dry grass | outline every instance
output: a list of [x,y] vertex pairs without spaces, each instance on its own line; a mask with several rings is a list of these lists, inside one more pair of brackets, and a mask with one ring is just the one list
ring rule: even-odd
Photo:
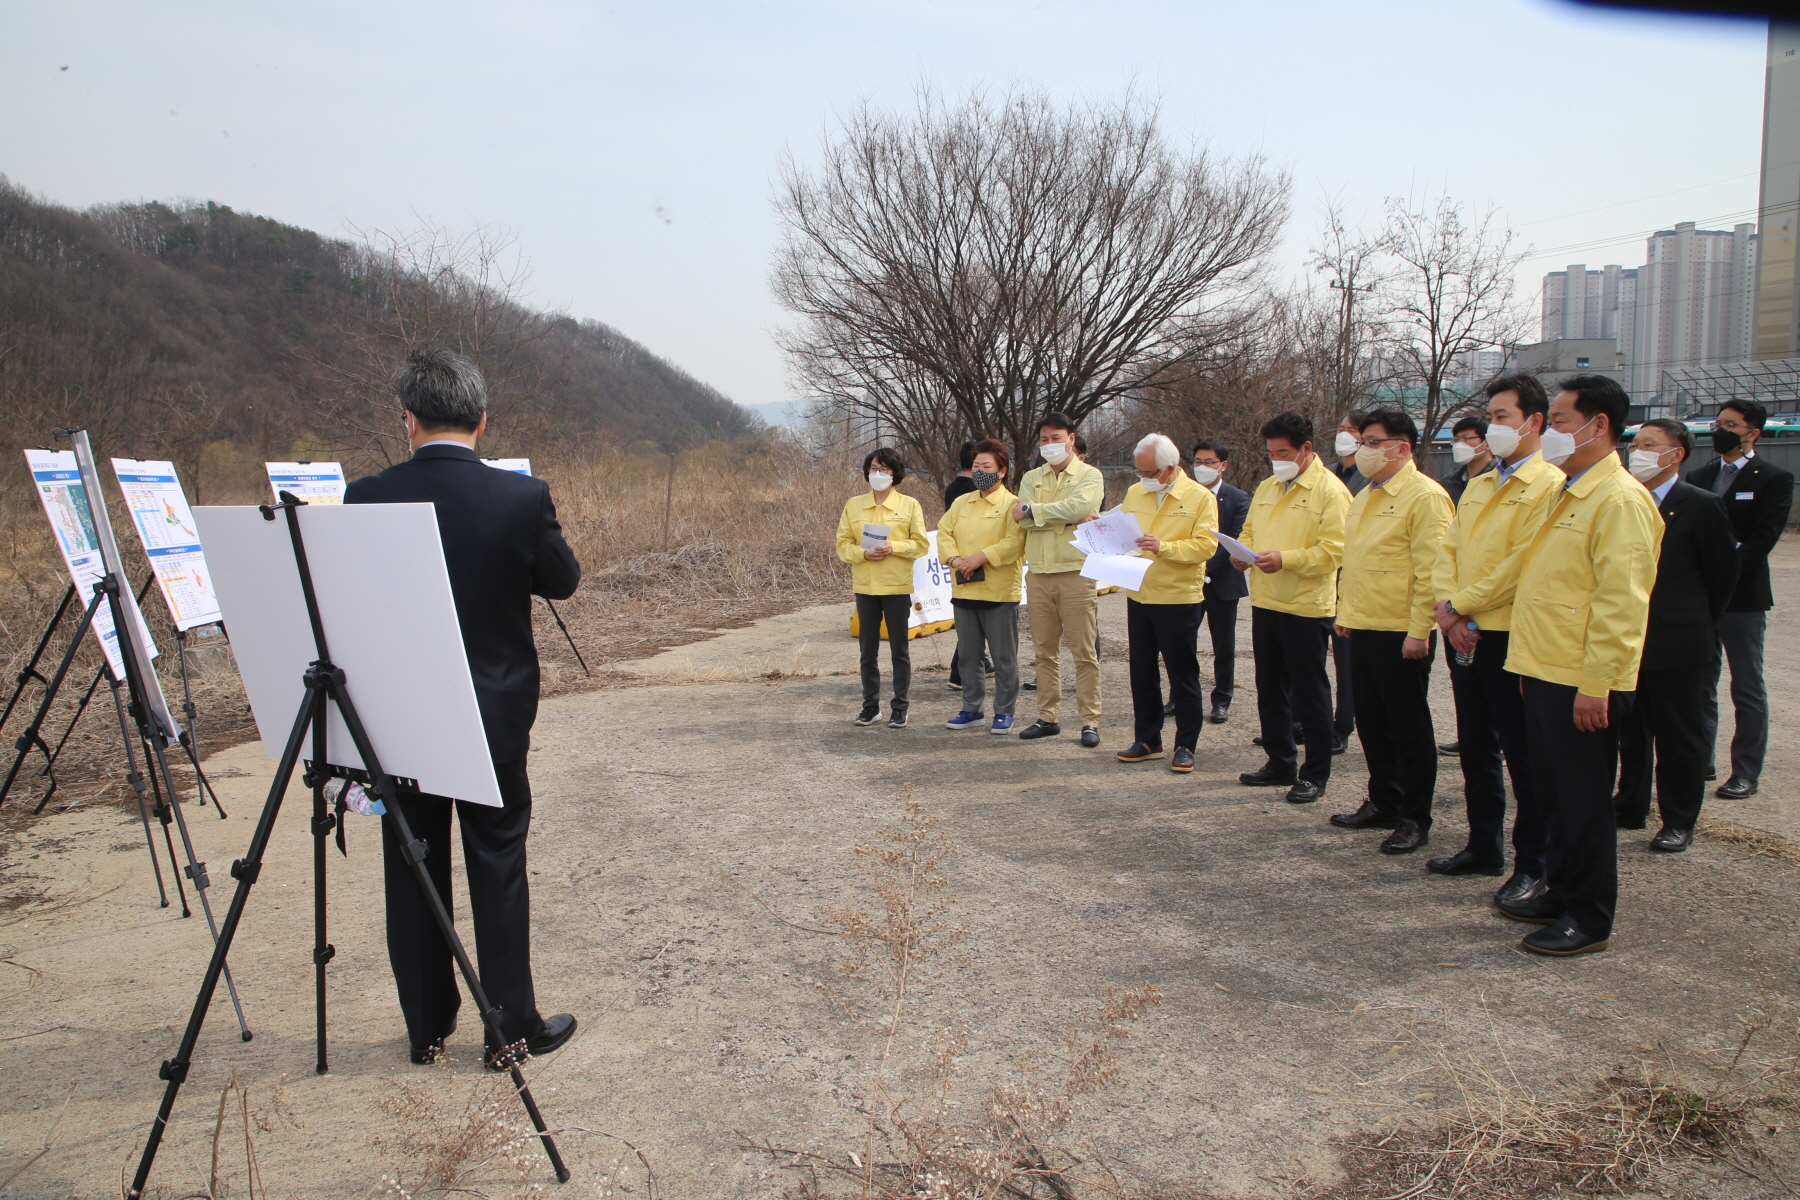
[[1702,815],[1698,822],[1696,832],[1711,840],[1719,841],[1748,856],[1767,858],[1791,865],[1800,865],[1800,845],[1779,835],[1747,827],[1725,820]]

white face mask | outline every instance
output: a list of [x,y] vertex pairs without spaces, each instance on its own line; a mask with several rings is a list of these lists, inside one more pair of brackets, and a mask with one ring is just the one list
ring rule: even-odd
[[1575,453],[1578,447],[1575,435],[1587,429],[1595,418],[1591,418],[1573,434],[1547,428],[1541,435],[1540,444],[1545,460],[1553,465],[1560,465]]
[[891,474],[878,471],[871,471],[867,477],[871,489],[876,492],[884,491],[892,487],[894,481]]
[[1511,427],[1498,424],[1490,424],[1485,440],[1491,452],[1502,459],[1507,458],[1517,450],[1522,439],[1520,431]]
[[1647,482],[1659,475],[1666,469],[1661,460],[1666,451],[1653,451],[1634,449],[1629,454],[1629,471],[1636,478],[1643,482]]
[[1300,472],[1299,465],[1293,461],[1285,460],[1271,460],[1271,465],[1275,478],[1284,483],[1292,482]]
[[1356,468],[1365,476],[1372,478],[1392,465],[1385,448],[1375,448],[1364,446],[1355,451]]
[[1054,442],[1040,445],[1039,450],[1041,456],[1045,462],[1053,466],[1059,465],[1068,457],[1069,449],[1067,443]]
[[1478,448],[1468,443],[1458,441],[1453,444],[1451,449],[1453,462],[1459,465],[1465,465],[1471,462],[1478,452]]
[[1215,468],[1197,462],[1194,467],[1194,479],[1203,486],[1211,487],[1219,478],[1219,471]]
[[1339,431],[1336,435],[1334,442],[1334,449],[1340,458],[1351,456],[1357,452],[1359,445],[1356,435],[1346,431]]
[[1166,491],[1172,485],[1172,481],[1166,482],[1151,478],[1145,478],[1140,476],[1139,481],[1145,491],[1151,494],[1160,494]]

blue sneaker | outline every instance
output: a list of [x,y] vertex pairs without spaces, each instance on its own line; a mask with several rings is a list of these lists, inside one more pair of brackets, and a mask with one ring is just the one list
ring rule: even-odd
[[984,713],[962,710],[955,717],[945,723],[947,728],[954,730],[962,730],[978,727],[984,723],[985,717]]
[[1013,729],[1013,717],[1009,715],[995,715],[990,729],[990,733],[998,735],[1010,733]]

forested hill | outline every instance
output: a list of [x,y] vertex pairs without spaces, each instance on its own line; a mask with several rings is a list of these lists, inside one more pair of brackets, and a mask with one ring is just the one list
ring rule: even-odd
[[490,379],[492,454],[543,454],[644,445],[666,450],[716,437],[754,434],[763,425],[756,416],[604,324],[530,310],[509,295],[505,248],[478,234],[459,239],[428,231],[404,242],[362,247],[213,203],[111,205],[80,212],[41,202],[0,177],[0,397],[14,444],[46,444],[54,426],[89,427],[117,452],[180,459],[226,443],[250,458],[341,457],[353,470],[376,467],[397,453],[398,422],[387,380],[409,346],[445,344],[475,357]]

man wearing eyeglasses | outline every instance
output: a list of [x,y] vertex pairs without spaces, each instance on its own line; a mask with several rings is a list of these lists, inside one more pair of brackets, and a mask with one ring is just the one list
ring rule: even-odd
[[[1720,637],[1731,672],[1731,694],[1735,715],[1730,776],[1714,793],[1722,799],[1742,799],[1756,794],[1768,740],[1769,712],[1763,676],[1764,638],[1772,596],[1768,559],[1787,522],[1793,499],[1793,474],[1758,456],[1755,448],[1768,418],[1767,410],[1757,401],[1735,399],[1724,402],[1711,430],[1712,446],[1722,457],[1695,470],[1687,482],[1720,496],[1736,533],[1740,568],[1736,589],[1719,624]],[[1721,666],[1715,661],[1713,686],[1708,694],[1709,721],[1717,737],[1717,681]]]

